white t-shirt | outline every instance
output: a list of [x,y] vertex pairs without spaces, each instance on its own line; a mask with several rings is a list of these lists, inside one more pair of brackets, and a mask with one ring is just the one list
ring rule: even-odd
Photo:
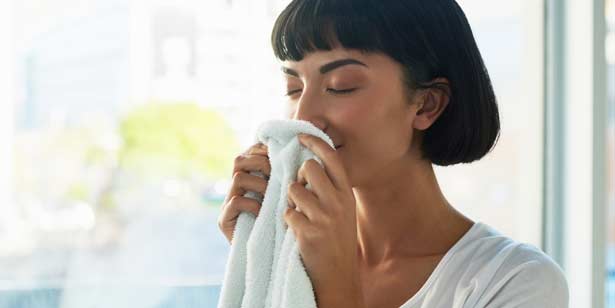
[[501,234],[490,226],[477,221],[467,232],[443,257],[426,282],[416,294],[399,308],[438,308],[525,307],[568,307],[568,288],[566,279],[561,269],[550,257],[534,246],[517,242]]

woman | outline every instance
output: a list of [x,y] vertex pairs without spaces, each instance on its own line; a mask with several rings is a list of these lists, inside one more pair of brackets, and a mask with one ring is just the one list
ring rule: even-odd
[[[545,254],[533,246],[516,242],[483,223],[473,221],[456,210],[441,192],[431,164],[445,166],[475,161],[485,156],[495,145],[499,132],[498,108],[489,77],[463,11],[454,0],[293,0],[278,17],[272,33],[274,54],[283,62],[291,118],[309,121],[329,135],[337,147],[334,151],[322,140],[308,136],[302,142],[323,160],[323,167],[314,161],[305,162],[299,171],[297,183],[288,186],[290,207],[283,217],[296,236],[301,255],[313,284],[318,307],[567,307],[568,297],[567,283],[560,268]],[[257,170],[269,175],[270,167],[265,146],[257,143],[235,160],[233,183],[219,219],[219,227],[230,242],[239,211],[248,211],[258,215],[260,203],[241,196],[248,190],[265,193],[268,180],[247,174]],[[313,192],[303,187],[311,182]]]

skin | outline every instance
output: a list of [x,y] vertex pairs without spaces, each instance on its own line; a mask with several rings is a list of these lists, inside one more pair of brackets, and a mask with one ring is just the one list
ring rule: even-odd
[[[320,139],[309,136],[302,142],[323,160],[324,168],[314,160],[306,161],[300,168],[296,183],[289,185],[289,202],[296,207],[287,209],[284,218],[296,236],[302,257],[313,283],[320,307],[398,307],[418,291],[446,252],[469,230],[473,222],[453,208],[440,190],[431,162],[420,158],[420,148],[423,132],[433,124],[448,104],[448,96],[442,91],[431,89],[413,91],[410,95],[402,83],[401,65],[382,53],[367,54],[338,47],[330,51],[316,51],[308,54],[300,61],[287,61],[283,62],[288,92],[289,118],[309,121],[329,135],[340,148],[336,151]],[[340,66],[323,74],[318,70],[322,66],[333,61],[350,58],[355,59],[367,65],[349,64]],[[335,93],[328,89],[346,89],[357,88],[350,93]],[[449,83],[443,77],[433,81]],[[311,182],[312,192],[303,186]]]
[[[289,118],[307,120],[326,132],[340,148],[336,151],[318,138],[308,138],[301,142],[323,160],[324,168],[312,160],[306,161],[299,170],[296,183],[289,185],[289,207],[283,218],[297,238],[301,254],[315,289],[319,307],[398,307],[420,289],[446,252],[474,223],[458,212],[448,203],[440,190],[430,162],[420,159],[419,152],[423,131],[431,126],[448,104],[448,97],[438,90],[420,90],[409,94],[402,85],[400,66],[390,58],[381,54],[366,54],[340,48],[329,51],[319,51],[309,54],[300,62],[284,62],[287,80]],[[217,224],[230,243],[238,215],[243,211],[258,215],[261,203],[243,196],[247,190],[265,194],[271,169],[266,145],[257,143],[235,158],[232,183]],[[358,60],[365,65],[352,64],[330,67],[325,74],[319,69],[325,64],[348,58]],[[335,93],[330,90],[356,88],[353,92]],[[252,171],[261,171],[266,178],[248,174]],[[304,187],[307,183],[312,184],[312,192]],[[433,80],[447,83],[446,78]]]

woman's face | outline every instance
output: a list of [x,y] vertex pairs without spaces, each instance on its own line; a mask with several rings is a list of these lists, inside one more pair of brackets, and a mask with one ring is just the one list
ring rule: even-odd
[[379,53],[365,54],[355,50],[337,48],[330,51],[318,51],[307,54],[301,61],[284,61],[283,66],[287,86],[289,118],[309,121],[329,135],[336,146],[341,146],[338,151],[353,187],[368,184],[367,180],[379,175],[384,179],[400,165],[401,159],[418,158],[418,150],[419,140],[413,138],[413,124],[419,104],[410,104],[402,80],[401,66],[389,57]]

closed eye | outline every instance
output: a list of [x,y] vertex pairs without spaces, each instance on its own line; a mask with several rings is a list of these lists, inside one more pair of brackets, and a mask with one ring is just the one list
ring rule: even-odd
[[326,90],[336,94],[343,94],[350,93],[356,90],[358,88],[342,89],[335,89],[329,88]]
[[294,94],[295,93],[302,91],[303,90],[299,89],[297,90],[293,90],[286,93],[286,96],[290,96]]
[[[350,93],[356,90],[357,88],[342,89],[338,89],[328,88],[327,91],[328,91],[335,94],[345,94]],[[290,96],[294,94],[303,90],[299,89],[297,90],[293,90],[286,93],[286,96]]]

